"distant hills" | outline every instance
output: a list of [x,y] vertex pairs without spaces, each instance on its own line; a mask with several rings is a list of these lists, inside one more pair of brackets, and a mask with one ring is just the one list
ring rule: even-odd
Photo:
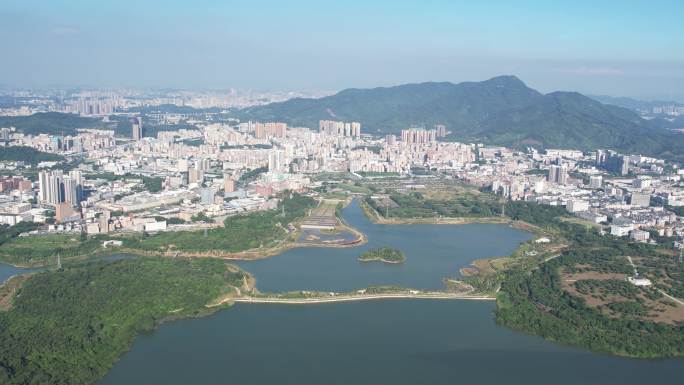
[[247,118],[265,120],[283,120],[292,125],[300,125],[316,128],[319,120],[328,119],[360,121],[367,132],[379,134],[397,132],[412,125],[424,125],[445,124],[452,130],[463,131],[500,112],[529,105],[543,96],[513,76],[502,76],[482,82],[470,82],[455,84],[444,82],[433,82],[367,89],[346,89],[334,95],[317,99],[296,98],[286,101],[241,110],[238,115],[243,119]]
[[78,128],[92,128],[103,127],[104,123],[100,120],[95,118],[83,117],[73,114],[69,114],[54,112],[49,112],[45,113],[38,113],[28,116],[6,116],[0,117],[0,127],[16,127],[17,130],[28,135],[46,134],[57,135],[75,135]]
[[46,161],[63,161],[65,158],[59,155],[39,151],[31,147],[23,146],[10,146],[8,147],[0,147],[0,161],[22,161],[26,163],[34,165]]
[[378,135],[394,133],[411,126],[431,127],[435,124],[445,124],[451,132],[448,139],[521,147],[533,145],[539,148],[575,148],[585,150],[604,148],[684,160],[684,135],[668,130],[666,122],[655,123],[643,119],[632,110],[602,103],[575,92],[557,92],[542,94],[530,88],[515,76],[500,76],[485,81],[460,83],[434,82],[368,89],[348,89],[331,96],[318,99],[298,98],[237,111],[237,116],[242,119],[284,121],[291,125],[316,128],[320,119],[330,119],[362,122],[364,132]]
[[684,104],[673,101],[662,101],[658,100],[650,101],[640,100],[627,97],[617,97],[602,95],[586,95],[591,98],[602,103],[614,105],[635,110],[651,110],[655,107],[668,106],[666,105],[684,106]]
[[[333,95],[317,99],[297,98],[282,102],[232,111],[232,115],[242,120],[283,121],[292,126],[304,126],[317,129],[319,120],[326,119],[362,122],[363,132],[378,136],[393,133],[412,126],[432,127],[436,124],[444,124],[450,132],[446,140],[474,142],[523,148],[530,145],[539,148],[571,148],[585,150],[605,148],[684,161],[684,134],[672,129],[684,129],[684,118],[659,117],[651,120],[642,119],[632,108],[637,108],[639,102],[626,98],[593,97],[605,100],[607,104],[575,92],[555,92],[543,94],[531,88],[515,76],[500,76],[485,81],[457,83],[433,82],[367,89],[347,89]],[[0,117],[0,127],[16,126],[18,130],[27,134],[43,133],[73,135],[78,128],[109,127],[119,135],[128,136],[131,129],[126,118],[115,116],[109,124],[93,118],[51,112],[17,117]],[[181,128],[177,126],[154,126],[147,124],[147,135],[155,136],[157,131]],[[614,104],[621,104],[631,108],[624,108]]]

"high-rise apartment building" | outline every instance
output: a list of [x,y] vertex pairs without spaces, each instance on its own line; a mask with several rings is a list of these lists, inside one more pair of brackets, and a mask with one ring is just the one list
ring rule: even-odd
[[279,150],[274,150],[269,153],[268,162],[268,166],[269,172],[281,172],[284,166],[284,159],[283,152]]
[[401,131],[401,138],[402,142],[409,144],[430,144],[436,142],[437,133],[436,130],[427,130],[420,128],[409,128]]
[[568,170],[567,165],[563,164],[561,165],[551,165],[549,169],[547,180],[552,183],[555,183],[563,185],[567,184],[568,180]]
[[137,141],[138,140],[142,139],[144,136],[144,132],[142,118],[140,117],[136,117],[131,119],[132,131],[132,138]]
[[41,171],[39,174],[39,198],[41,202],[57,205],[63,203],[67,203],[73,206],[78,206],[83,199],[83,178],[80,171],[71,171],[67,176],[63,175],[62,171],[57,170],[51,172]]
[[287,123],[277,122],[272,122],[262,123],[256,122],[254,125],[255,138],[260,139],[267,139],[273,137],[280,138],[284,138],[286,135],[287,127]]
[[595,160],[596,166],[603,168],[609,171],[622,176],[627,175],[629,171],[629,158],[625,156],[610,150],[606,151],[602,150],[597,150]]
[[347,122],[339,121],[323,120],[319,120],[319,132],[323,134],[333,136],[356,137],[360,137],[361,133],[361,124],[358,122]]

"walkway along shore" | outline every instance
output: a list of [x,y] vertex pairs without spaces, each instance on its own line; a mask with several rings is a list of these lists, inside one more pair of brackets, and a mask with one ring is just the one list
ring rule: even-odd
[[496,297],[457,294],[441,293],[411,294],[397,293],[399,294],[371,294],[345,295],[325,297],[299,298],[255,297],[242,297],[226,299],[225,302],[256,303],[296,304],[311,304],[373,300],[400,299],[425,299],[448,300],[464,300],[495,301]]

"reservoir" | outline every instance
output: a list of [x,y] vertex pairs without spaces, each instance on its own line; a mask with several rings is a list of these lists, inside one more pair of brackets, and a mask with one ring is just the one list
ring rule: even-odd
[[163,325],[151,334],[137,337],[131,351],[125,354],[99,385],[188,385],[258,384],[327,385],[456,385],[522,384],[529,385],[617,385],[676,384],[684,368],[684,360],[640,360],[621,358],[560,346],[536,337],[514,332],[495,324],[492,313],[495,303],[460,300],[389,300],[313,305],[240,304],[205,318],[183,320]]
[[[291,249],[279,255],[257,261],[242,261],[235,263],[255,276],[257,288],[263,292],[279,292],[301,290],[310,290],[342,292],[355,290],[374,285],[394,285],[419,289],[443,289],[443,279],[447,277],[458,277],[460,268],[479,258],[510,255],[520,243],[533,237],[530,233],[499,224],[435,225],[382,225],[371,223],[356,200],[342,210],[343,219],[351,226],[366,234],[369,242],[361,246],[348,248],[324,248],[316,247]],[[356,259],[366,250],[385,246],[396,248],[404,252],[407,259],[403,264],[387,264],[380,262],[360,262]]]
[[[536,385],[632,385],[676,383],[684,368],[684,360],[640,360],[620,358],[557,345],[537,337],[515,332],[496,325],[493,314],[495,303],[488,301],[395,299],[391,300],[305,305],[239,304],[205,318],[182,320],[163,325],[153,333],[137,337],[132,347],[99,384],[104,385],[164,384],[168,385],[271,384],[316,385],[324,384],[355,385],[455,385],[515,384]],[[353,248],[298,248],[264,260],[240,262],[240,266],[254,274],[260,291],[271,292],[297,290],[348,291],[373,285],[388,284],[420,288],[441,288],[443,277],[458,276],[458,269],[476,258],[507,255],[532,235],[503,225],[376,225],[367,220],[357,203],[353,203],[342,212],[346,222],[368,235],[368,244]],[[382,246],[398,248],[406,253],[407,261],[400,265],[357,262],[357,256],[366,249]]]
[[0,263],[0,284],[4,283],[6,280],[15,275],[30,272],[38,269],[31,269],[15,267],[11,265],[3,263]]

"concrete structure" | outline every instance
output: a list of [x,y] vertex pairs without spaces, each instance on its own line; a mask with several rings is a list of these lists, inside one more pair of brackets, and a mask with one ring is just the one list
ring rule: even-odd
[[577,212],[588,211],[589,207],[589,203],[587,201],[579,200],[569,200],[566,205],[566,208],[569,212],[573,213]]

